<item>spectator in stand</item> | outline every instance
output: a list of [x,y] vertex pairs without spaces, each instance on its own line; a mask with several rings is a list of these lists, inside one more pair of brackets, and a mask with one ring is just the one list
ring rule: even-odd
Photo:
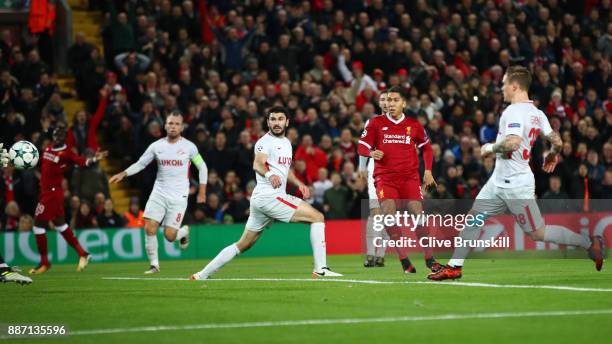
[[[82,199],[93,201],[97,193],[101,193],[103,197],[106,196],[106,197],[110,196],[108,184],[108,179],[105,173],[101,168],[98,162],[92,164],[87,168],[75,168],[72,174],[71,183],[71,190]],[[90,158],[94,157],[95,153],[93,150],[88,148],[85,152],[85,157]]]
[[318,170],[322,167],[326,167],[328,162],[326,154],[314,144],[311,135],[304,135],[302,139],[302,144],[300,145],[295,153],[294,160],[303,160],[306,164],[306,174],[309,181],[317,180]]
[[208,198],[204,209],[205,217],[205,223],[222,223],[225,211],[229,205],[228,203],[221,205],[220,200],[217,194],[211,194]]
[[220,176],[225,176],[226,173],[231,169],[235,162],[235,151],[227,146],[227,141],[226,136],[223,132],[218,132],[215,137],[214,146],[209,149],[205,156],[207,163],[212,165]]
[[34,218],[27,214],[23,215],[19,218],[18,229],[19,232],[24,233],[30,232],[33,230],[34,222]]
[[562,189],[562,182],[560,176],[551,176],[549,180],[549,190],[543,194],[542,199],[552,199],[550,200],[558,199],[556,200],[563,199],[568,199],[569,195]]
[[17,231],[20,217],[21,214],[18,203],[14,201],[9,201],[4,210],[4,214],[1,221],[2,225],[1,227],[2,231],[9,232]]
[[99,192],[97,193],[96,193],[93,199],[92,206],[92,210],[95,216],[102,213],[104,210],[104,206],[106,199],[105,193]]
[[234,222],[244,222],[247,220],[249,213],[249,201],[245,197],[244,192],[238,189],[233,195],[232,199],[227,210],[227,214],[231,216]]
[[130,199],[128,211],[123,214],[125,221],[125,228],[144,228],[144,213],[140,206],[140,201],[138,197],[133,197]]
[[73,125],[69,128],[66,143],[70,147],[74,147],[79,154],[83,154],[87,148],[91,148],[94,152],[99,149],[97,134],[98,127],[105,113],[108,100],[108,92],[105,88],[100,91],[100,102],[96,111],[89,121],[85,111],[78,111],[74,117]]
[[347,187],[342,184],[342,178],[340,174],[334,171],[331,176],[332,187],[325,191],[324,196],[324,207],[326,219],[344,219],[348,217],[352,204],[353,199],[352,198],[353,194]]
[[343,129],[341,133],[339,142],[338,143],[339,147],[342,151],[342,155],[347,162],[357,163],[356,154],[357,147],[354,141],[354,139],[349,129]]
[[90,203],[86,201],[82,201],[73,223],[71,223],[71,227],[77,229],[83,229],[94,228],[98,227],[97,221],[95,216],[92,210]]
[[126,223],[125,219],[115,212],[113,201],[109,198],[104,201],[104,208],[102,212],[96,217],[99,228],[116,228],[123,227]]
[[320,204],[324,204],[324,196],[325,192],[333,186],[332,182],[328,178],[328,170],[323,167],[318,170],[318,179],[313,184],[314,189],[312,194],[315,202]]

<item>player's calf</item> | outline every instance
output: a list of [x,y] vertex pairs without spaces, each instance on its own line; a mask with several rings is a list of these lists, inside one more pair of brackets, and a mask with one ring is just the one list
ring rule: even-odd
[[242,236],[239,240],[235,245],[240,251],[242,253],[248,250],[256,243],[260,236],[262,232],[260,231],[252,231],[248,229],[245,229]]

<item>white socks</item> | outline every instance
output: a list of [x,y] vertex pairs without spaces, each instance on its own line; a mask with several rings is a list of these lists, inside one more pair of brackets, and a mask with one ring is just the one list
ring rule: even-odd
[[[452,267],[459,267],[463,266],[465,258],[466,258],[470,251],[470,247],[461,246],[454,249],[453,256],[452,254],[452,259],[449,260],[448,265]],[[479,238],[481,231],[479,227],[468,226],[460,233],[460,237],[464,240],[475,240]]]
[[310,237],[314,260],[314,271],[320,272],[323,267],[327,267],[326,258],[325,228],[325,223],[321,222],[312,223],[310,227]]
[[368,256],[372,256],[384,258],[386,251],[386,247],[374,247],[374,240],[377,238],[381,238],[388,241],[389,237],[385,230],[379,231],[375,231],[373,227],[373,217],[369,216],[367,221],[366,230],[366,253]]
[[235,243],[228,246],[218,253],[218,255],[202,270],[196,274],[198,279],[207,279],[219,269],[241,253],[236,244]]
[[544,233],[544,241],[553,243],[558,244],[566,245],[577,246],[581,247],[585,249],[589,249],[591,243],[589,239],[570,230],[565,228],[546,226]]
[[376,251],[376,247],[374,245],[374,239],[377,237],[376,232],[373,228],[373,217],[369,216],[367,220],[366,229],[366,254],[369,256],[375,256]]
[[158,249],[158,242],[157,235],[149,235],[145,233],[145,243],[146,253],[149,260],[151,266],[154,266],[159,268]]
[[188,235],[189,231],[188,232],[187,226],[183,226],[177,231],[176,240],[177,241],[179,241]]
[[0,266],[0,268],[8,268],[9,266],[5,263],[1,263]]

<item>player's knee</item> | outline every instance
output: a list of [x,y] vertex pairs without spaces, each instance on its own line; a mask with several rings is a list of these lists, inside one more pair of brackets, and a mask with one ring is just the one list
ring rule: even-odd
[[320,212],[316,210],[313,212],[312,219],[312,223],[324,222],[324,217],[323,213]]
[[527,235],[534,241],[544,241],[544,228],[540,228],[535,231],[532,232],[528,232]]
[[172,242],[173,242],[176,240],[177,234],[177,230],[170,228],[165,228],[164,233],[164,235],[167,241]]
[[381,208],[382,213],[385,214],[394,214],[395,212],[395,206],[394,204],[390,202],[386,202]]

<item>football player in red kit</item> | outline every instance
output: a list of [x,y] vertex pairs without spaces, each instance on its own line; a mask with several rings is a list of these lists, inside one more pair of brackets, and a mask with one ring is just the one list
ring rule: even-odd
[[[435,182],[431,172],[433,157],[430,141],[423,127],[417,119],[406,117],[403,113],[406,103],[400,87],[392,87],[387,92],[387,105],[388,113],[370,119],[359,141],[358,153],[363,156],[371,157],[375,160],[374,171],[374,183],[383,214],[395,214],[397,209],[396,200],[408,200],[407,208],[413,214],[420,214],[423,209],[421,202],[423,198],[419,173],[419,166],[418,149],[422,150],[425,167],[424,182],[425,187],[435,186]],[[406,248],[396,248],[403,268],[406,273],[414,273],[417,271],[408,258]],[[431,250],[427,249],[425,253],[426,266],[433,271],[437,271],[442,267],[433,257]],[[402,236],[401,227],[386,228],[390,238],[395,241],[401,240]],[[427,229],[419,225],[416,230],[417,237],[427,236]]]
[[64,214],[64,195],[61,184],[66,171],[74,165],[85,167],[107,156],[107,152],[97,152],[95,157],[89,159],[76,154],[66,144],[66,126],[62,123],[57,126],[53,133],[53,140],[52,145],[47,146],[44,150],[41,157],[40,199],[35,211],[35,224],[33,230],[35,234],[37,247],[41,258],[40,264],[35,268],[30,270],[30,274],[40,274],[45,272],[51,267],[48,258],[46,230],[51,220],[56,230],[60,232],[69,245],[75,249],[79,256],[77,271],[81,271],[87,266],[90,256],[81,246],[73,232],[65,221]]

